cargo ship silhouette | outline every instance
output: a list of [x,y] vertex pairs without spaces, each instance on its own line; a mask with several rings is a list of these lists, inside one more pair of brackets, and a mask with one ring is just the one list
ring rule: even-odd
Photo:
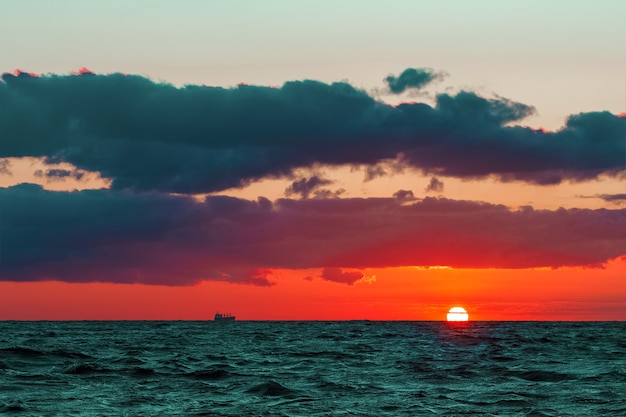
[[230,314],[224,314],[217,312],[214,317],[214,321],[221,322],[234,322],[235,320],[235,316]]

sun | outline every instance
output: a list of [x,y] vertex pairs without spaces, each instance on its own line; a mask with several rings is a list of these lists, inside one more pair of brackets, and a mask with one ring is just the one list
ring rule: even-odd
[[456,306],[456,307],[451,308],[447,314],[447,321],[450,322],[466,322],[469,320],[469,316],[466,310],[462,307],[460,307]]

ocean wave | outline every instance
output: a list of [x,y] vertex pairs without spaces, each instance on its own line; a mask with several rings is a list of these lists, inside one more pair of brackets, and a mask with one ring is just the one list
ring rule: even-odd
[[87,363],[73,363],[68,365],[63,369],[62,373],[70,375],[85,375],[94,374],[109,373],[113,371],[97,364]]
[[246,390],[246,392],[260,395],[265,396],[277,396],[291,398],[298,396],[297,391],[288,388],[273,380],[268,381],[254,386]]
[[[522,415],[526,416],[625,415],[626,396],[626,350],[623,345],[624,323],[497,323],[479,322],[456,328],[434,322],[241,322],[226,327],[203,322],[32,322],[0,324],[0,413],[23,415],[179,415],[183,416],[206,415],[227,416],[250,415],[292,416],[363,415],[389,416],[440,415]],[[580,345],[590,337],[594,345]]]
[[185,376],[196,379],[205,380],[218,380],[226,378],[230,376],[230,373],[224,369],[218,368],[207,368],[209,369],[198,370],[187,373]]

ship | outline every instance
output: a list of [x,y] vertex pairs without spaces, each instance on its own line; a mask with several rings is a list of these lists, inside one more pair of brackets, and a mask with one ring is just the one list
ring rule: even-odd
[[217,312],[214,317],[214,321],[219,322],[234,322],[235,320],[235,316],[230,314],[224,314]]

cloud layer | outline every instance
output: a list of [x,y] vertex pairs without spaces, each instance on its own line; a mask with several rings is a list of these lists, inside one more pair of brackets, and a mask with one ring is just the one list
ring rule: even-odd
[[[226,88],[189,85],[179,88],[135,75],[112,74],[104,75],[83,72],[79,74],[34,76],[27,73],[3,74],[0,86],[0,158],[26,156],[45,157],[52,162],[69,162],[81,170],[95,171],[112,180],[112,189],[185,193],[211,192],[243,185],[256,179],[289,175],[295,168],[323,165],[362,164],[373,167],[382,161],[396,159],[403,164],[432,174],[470,178],[494,175],[504,180],[518,180],[541,184],[555,184],[565,180],[588,180],[601,174],[616,175],[623,167],[624,143],[624,117],[605,112],[582,113],[570,116],[561,131],[549,132],[511,125],[532,113],[533,107],[502,98],[488,99],[471,92],[438,95],[434,107],[420,102],[392,106],[379,102],[365,92],[343,82],[328,84],[310,80],[286,82],[281,88],[242,85],[235,88]],[[403,75],[427,74],[425,69],[410,69],[386,82],[398,89],[417,86],[419,82]]]
[[[233,89],[192,85],[179,88],[135,75],[81,73],[68,75],[3,74],[0,87],[0,174],[11,173],[9,157],[43,157],[50,163],[68,162],[73,168],[39,170],[37,175],[48,180],[80,180],[91,171],[111,180],[111,189],[51,193],[32,183],[0,189],[1,221],[0,280],[26,281],[56,279],[71,282],[93,281],[188,285],[204,279],[269,286],[275,268],[302,269],[319,268],[321,279],[349,285],[365,278],[360,269],[374,267],[446,265],[463,268],[507,268],[597,266],[626,253],[623,225],[626,210],[513,210],[494,204],[433,198],[418,199],[410,190],[399,190],[389,198],[338,198],[344,190],[330,190],[333,181],[319,175],[296,177],[294,169],[349,164],[363,166],[369,179],[411,167],[433,175],[425,191],[443,192],[443,184],[438,175],[472,178],[494,175],[504,181],[516,180],[539,184],[586,180],[602,174],[618,175],[623,168],[625,116],[603,112],[572,114],[561,131],[549,132],[513,125],[534,112],[533,107],[503,98],[488,99],[471,92],[437,95],[434,106],[413,102],[391,107],[347,83],[327,84],[310,80],[288,82],[279,88],[241,85]],[[199,201],[187,195],[218,191],[268,177],[288,177],[293,181],[284,193],[289,197],[272,202],[262,197],[255,201],[215,195]],[[410,69],[385,81],[397,93],[429,83],[439,75],[424,69]],[[623,195],[600,196],[608,201],[623,201]]]
[[262,198],[253,201],[221,196],[208,197],[202,203],[190,198],[156,193],[138,193],[110,190],[91,190],[71,192],[51,192],[29,183],[0,190],[2,205],[2,249],[0,263],[0,279],[19,281],[54,279],[73,282],[95,281],[187,285],[202,280],[211,280],[270,285],[272,268],[326,268],[320,275],[325,279],[349,284],[363,277],[359,272],[344,272],[336,268],[358,269],[372,267],[449,265],[453,267],[494,268],[556,267],[581,265],[595,266],[626,253],[626,235],[622,232],[626,210],[602,210],[562,209],[554,211],[526,209],[512,211],[503,206],[484,203],[432,198],[411,201],[399,198],[278,200],[274,202]]

